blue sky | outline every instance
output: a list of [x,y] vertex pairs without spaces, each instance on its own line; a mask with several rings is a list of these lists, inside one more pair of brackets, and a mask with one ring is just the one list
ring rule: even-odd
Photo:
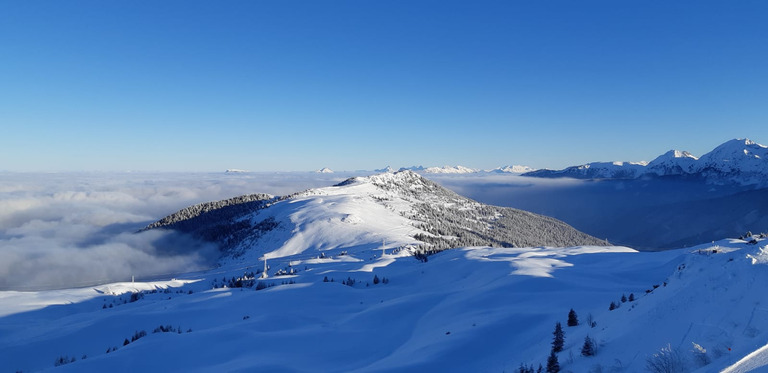
[[6,1],[0,7],[0,170],[24,171],[105,170],[217,171],[232,167],[257,171],[333,169],[347,170],[424,165],[460,164],[481,169],[514,164],[556,168],[593,161],[648,160],[674,147],[700,155],[730,138],[745,137],[768,144],[768,3],[757,1],[353,1]]

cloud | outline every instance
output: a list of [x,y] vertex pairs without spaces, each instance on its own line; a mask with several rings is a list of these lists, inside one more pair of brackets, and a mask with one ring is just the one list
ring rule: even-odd
[[166,231],[135,232],[143,226],[189,205],[252,193],[287,194],[310,188],[332,185],[352,175],[304,173],[191,174],[81,173],[29,174],[23,173],[3,173],[0,179],[0,290],[31,290],[83,286],[116,281],[129,281],[133,275],[138,279],[200,270],[213,266],[220,255],[215,244],[196,241],[188,236]]

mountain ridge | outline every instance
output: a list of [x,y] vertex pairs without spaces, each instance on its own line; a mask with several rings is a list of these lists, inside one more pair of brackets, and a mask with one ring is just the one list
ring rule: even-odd
[[697,178],[709,183],[720,184],[732,184],[761,187],[768,186],[768,148],[747,138],[730,140],[718,146],[711,151],[698,158],[686,151],[671,150],[659,156],[650,162],[593,162],[577,166],[573,166],[560,170],[543,169],[525,173],[521,176],[553,178],[569,177],[581,179],[635,179],[647,177],[674,177]]

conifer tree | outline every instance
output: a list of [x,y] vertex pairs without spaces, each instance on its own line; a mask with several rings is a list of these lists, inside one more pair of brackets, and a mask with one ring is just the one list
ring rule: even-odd
[[564,332],[560,322],[557,322],[555,329],[553,333],[554,337],[552,344],[552,352],[559,352],[563,350],[564,340]]
[[594,356],[596,352],[594,342],[589,336],[585,336],[585,340],[581,350],[581,354],[584,356]]
[[549,373],[559,373],[560,369],[560,368],[557,356],[553,350],[547,360],[546,372]]
[[576,326],[579,324],[578,319],[576,313],[573,309],[570,309],[568,316],[568,319],[567,324],[569,327]]

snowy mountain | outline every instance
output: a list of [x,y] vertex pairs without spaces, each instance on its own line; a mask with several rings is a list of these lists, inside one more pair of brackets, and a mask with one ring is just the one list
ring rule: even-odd
[[334,171],[326,167],[323,168],[318,170],[317,169],[316,173],[333,173]]
[[380,169],[373,170],[375,171],[373,172],[380,173],[391,173],[396,171],[391,167],[389,165],[384,168]]
[[432,174],[464,174],[477,173],[478,170],[466,167],[460,165],[454,166],[446,166],[440,167],[430,167],[423,170],[425,173]]
[[654,174],[659,176],[682,175],[690,174],[694,172],[694,166],[698,158],[686,151],[671,150],[666,153],[656,158],[647,165],[645,172]]
[[643,177],[675,177],[698,178],[714,184],[754,185],[760,187],[768,186],[768,147],[756,143],[748,139],[734,139],[722,144],[700,158],[697,158],[688,152],[672,150],[660,156],[650,163],[640,162],[635,163],[629,162],[597,162],[579,166],[574,166],[561,170],[541,170],[525,173],[524,176],[545,177],[567,177],[585,179],[633,179]]
[[420,165],[418,166],[402,167],[397,171],[405,171],[407,170],[417,172],[421,172],[425,170],[425,167],[424,167]]
[[555,219],[515,209],[484,205],[461,196],[411,171],[404,171],[349,179],[333,187],[314,189],[279,198],[259,193],[227,200],[191,206],[150,225],[145,229],[171,229],[190,234],[199,239],[218,244],[224,253],[230,256],[252,259],[264,256],[274,258],[300,254],[315,255],[320,252],[343,249],[352,253],[378,247],[384,242],[390,247],[398,249],[405,248],[411,252],[431,252],[456,247],[482,245],[512,247],[545,245],[550,246],[601,245],[603,241],[582,233]]
[[535,171],[535,169],[529,166],[515,165],[509,166],[505,166],[499,167],[487,172],[496,173],[503,173],[520,174]]
[[730,182],[748,185],[753,184],[765,184],[768,177],[768,147],[756,143],[748,139],[734,139],[723,144],[701,157],[694,165],[693,172],[711,180],[722,183]]

